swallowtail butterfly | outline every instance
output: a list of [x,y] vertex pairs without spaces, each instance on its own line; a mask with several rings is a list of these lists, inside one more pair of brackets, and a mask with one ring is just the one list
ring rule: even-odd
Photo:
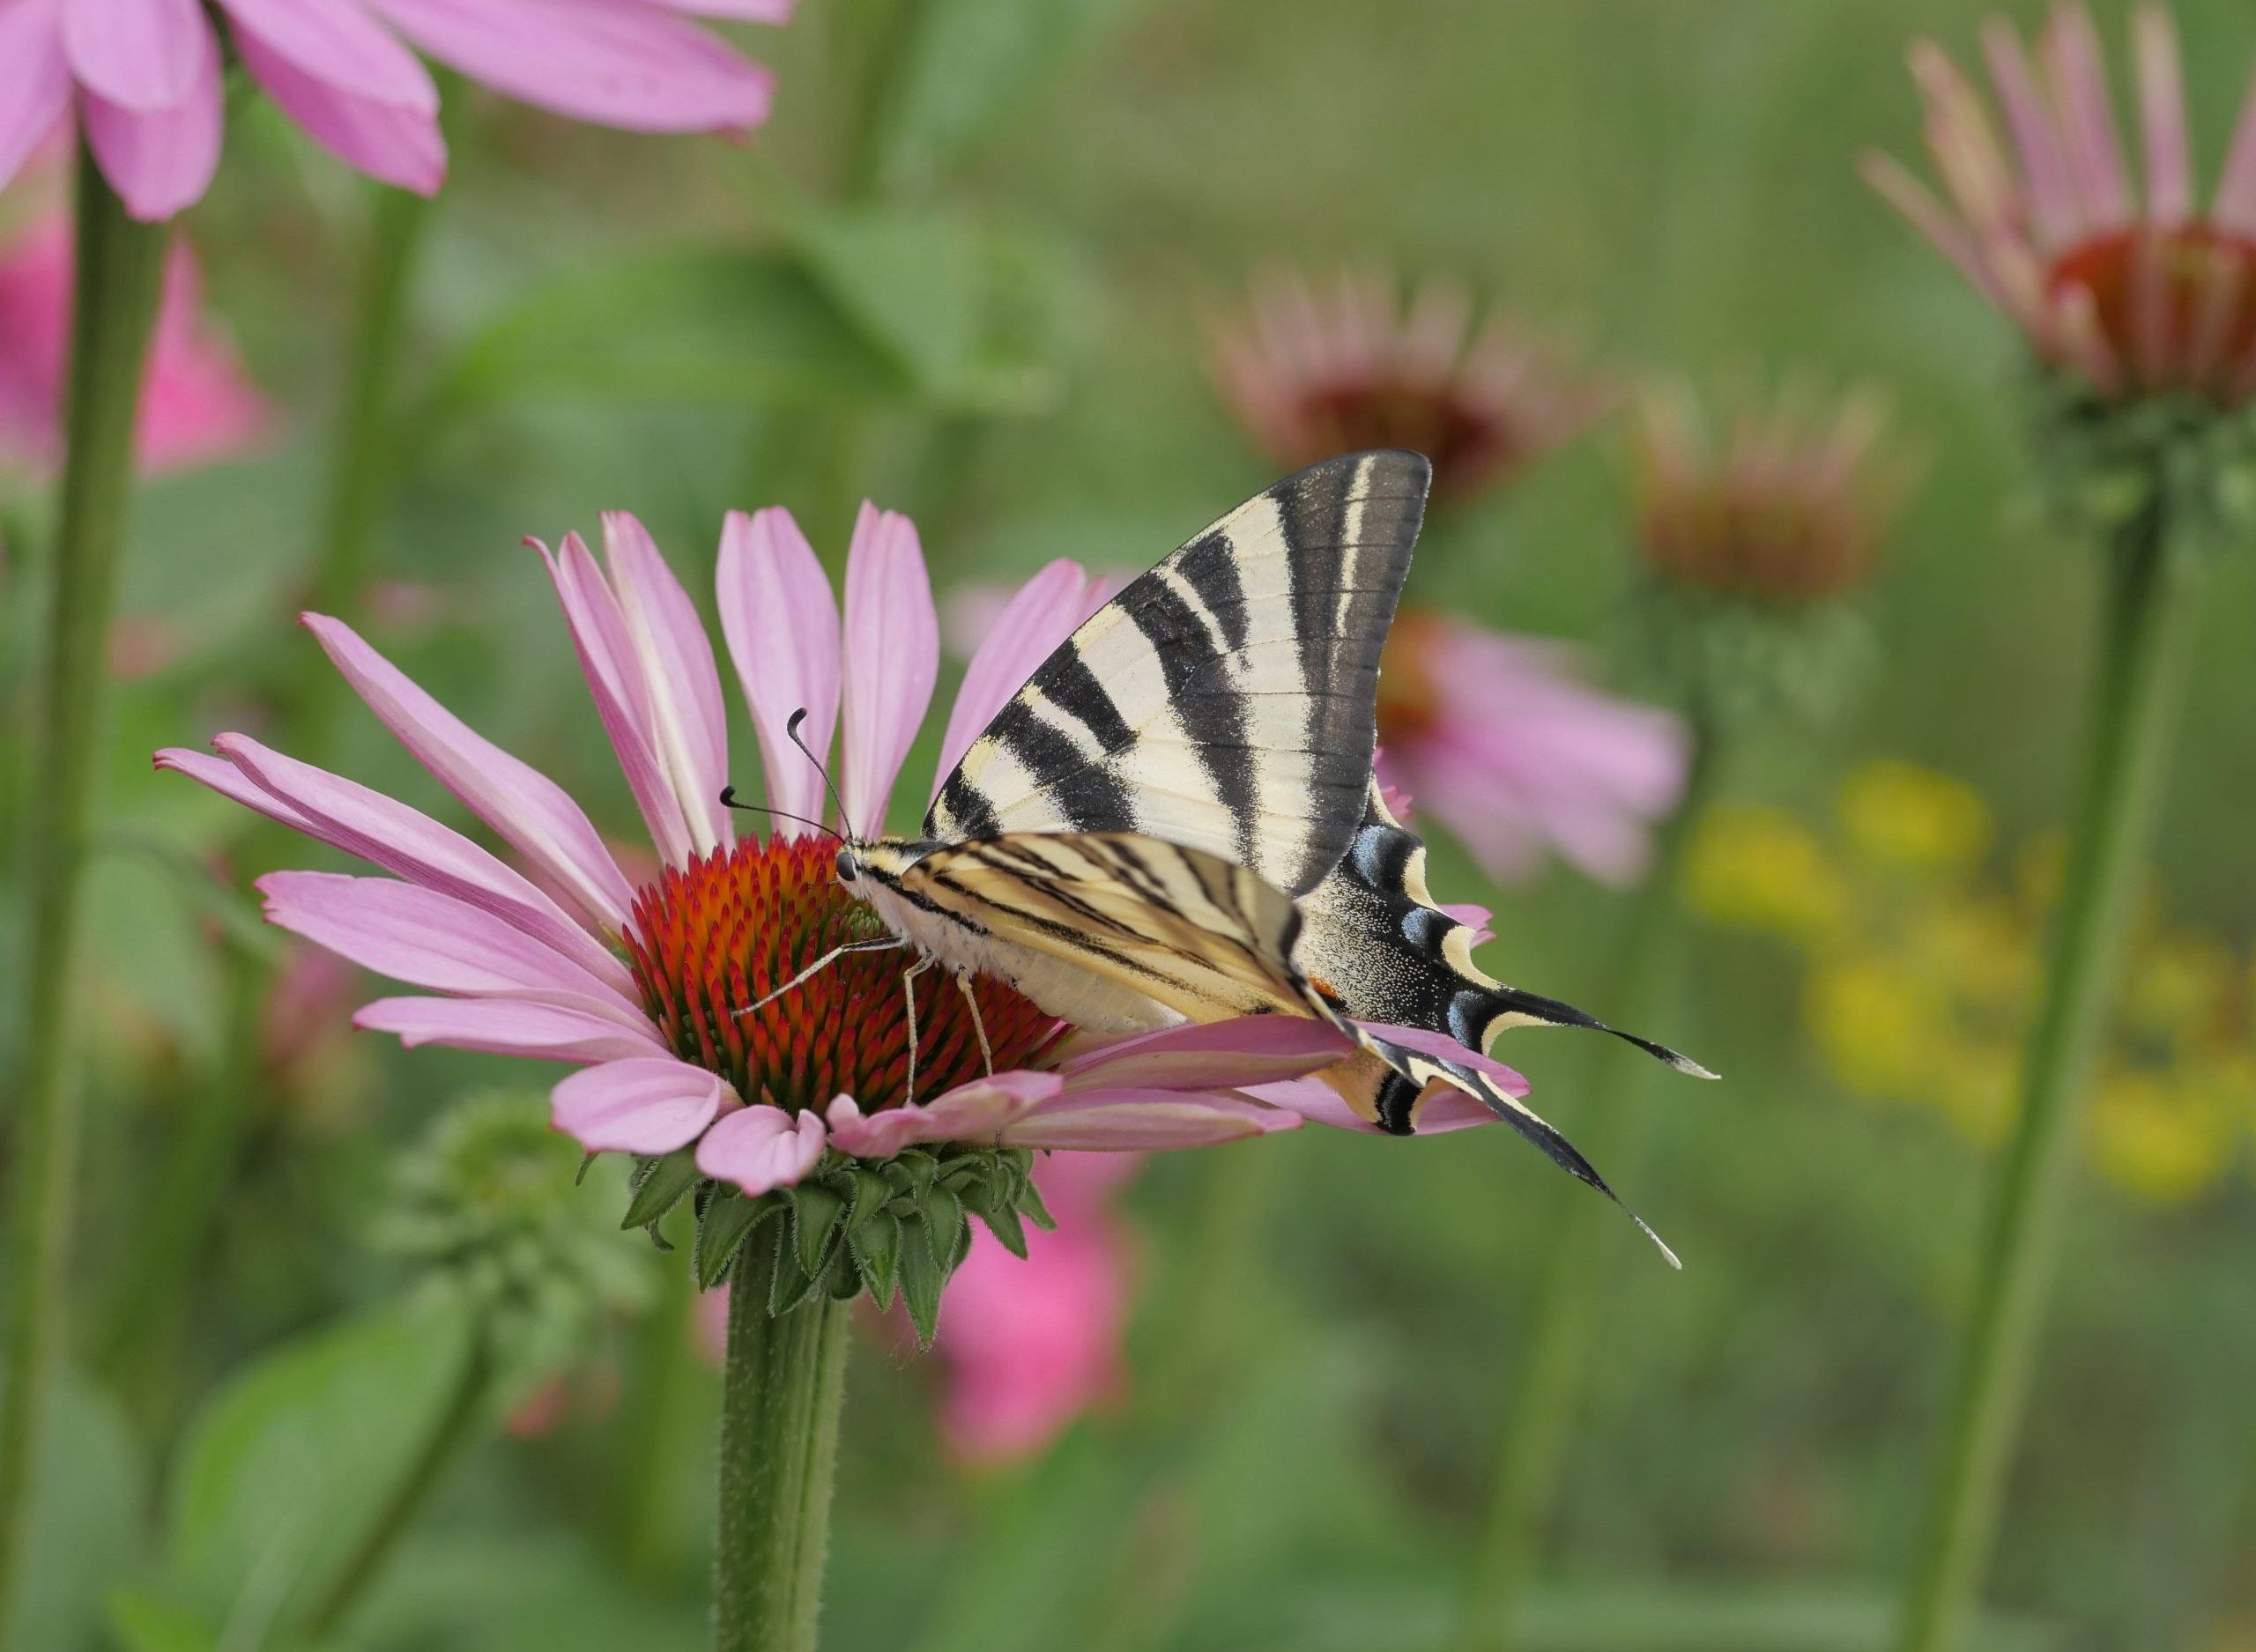
[[[1437,1085],[1467,1091],[1580,1180],[1614,1196],[1600,1176],[1560,1133],[1477,1068],[1369,1032],[1363,1021],[1426,1030],[1477,1052],[1510,1026],[1562,1025],[1613,1030],[1566,1004],[1501,984],[1473,966],[1471,930],[1438,908],[1426,886],[1424,844],[1390,814],[1372,775],[1378,664],[1422,517],[1431,467],[1416,453],[1378,450],[1327,460],[1265,489],[1132,582],[1049,656],[971,746],[942,786],[916,839],[850,839],[838,855],[838,878],[874,911],[917,964],[1007,978],[1043,1010],[1093,1032],[1122,1032],[1266,1012],[1325,1019],[1357,1041],[1361,1053],[1324,1075],[1360,1115],[1390,1133],[1410,1134]],[[1682,1071],[1713,1076],[1659,1044],[1630,1041]]]

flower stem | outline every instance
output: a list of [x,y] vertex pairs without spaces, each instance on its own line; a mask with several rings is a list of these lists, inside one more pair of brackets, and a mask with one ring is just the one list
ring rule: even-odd
[[[406,190],[376,186],[350,344],[347,372],[322,512],[317,559],[309,587],[309,605],[316,611],[338,615],[355,611],[372,568],[385,496],[393,478],[397,434],[395,406],[412,277],[432,211],[430,199]],[[293,739],[308,752],[317,752],[340,697],[341,679],[323,663],[300,685]]]
[[2086,767],[2042,1007],[2025,1058],[2017,1131],[1999,1168],[1966,1346],[1898,1641],[1904,1652],[1944,1652],[1959,1643],[1993,1539],[2006,1471],[2019,1426],[2076,1160],[2078,1103],[2109,1015],[2141,865],[2162,794],[2168,737],[2178,710],[2198,565],[2191,549],[2173,543],[2165,512],[2157,501],[2121,529],[2112,547],[2106,640],[2095,696]]
[[160,296],[168,226],[133,221],[83,148],[78,167],[75,298],[65,419],[67,448],[54,555],[53,606],[46,639],[33,782],[22,844],[30,930],[20,976],[26,1066],[14,1100],[12,1223],[7,1265],[7,1316],[0,1404],[0,1625],[9,1621],[23,1545],[27,1480],[53,1366],[60,1352],[78,1126],[68,1070],[75,1034],[73,982],[85,848],[97,777],[108,756],[104,741],[105,646],[134,486],[134,433],[144,367]]
[[492,1386],[493,1366],[482,1341],[466,1352],[454,1388],[409,1471],[304,1622],[307,1641],[325,1644],[414,1519],[447,1467],[478,1433]]
[[724,1366],[715,1590],[716,1652],[813,1652],[816,1640],[845,1365],[847,1308],[819,1293],[788,1313],[771,1316],[768,1310],[769,1282],[779,1247],[787,1242],[786,1224],[770,1219],[745,1242],[732,1275]]
[[[1562,1456],[1572,1435],[1605,1256],[1602,1245],[1619,1218],[1610,1206],[1578,1186],[1557,1189],[1556,1210],[1527,1339],[1504,1419],[1489,1505],[1475,1555],[1458,1642],[1464,1652],[1503,1652],[1513,1643],[1513,1618],[1539,1562],[1544,1523],[1555,1499]],[[1619,1026],[1644,1027],[1673,993],[1681,877],[1687,845],[1713,784],[1717,759],[1715,733],[1696,717],[1686,782],[1675,809],[1659,828],[1652,866],[1631,907],[1605,1013]],[[1644,1151],[1650,1115],[1638,1093],[1651,1073],[1640,1064],[1615,1094],[1595,1096],[1586,1139],[1593,1161],[1617,1178],[1631,1172]],[[1607,1049],[1595,1059],[1617,1059]]]

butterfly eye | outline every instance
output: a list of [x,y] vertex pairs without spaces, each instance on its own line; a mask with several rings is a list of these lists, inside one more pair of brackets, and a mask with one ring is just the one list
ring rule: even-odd
[[835,864],[835,875],[841,883],[851,883],[857,879],[857,869],[851,849],[842,848],[838,853]]

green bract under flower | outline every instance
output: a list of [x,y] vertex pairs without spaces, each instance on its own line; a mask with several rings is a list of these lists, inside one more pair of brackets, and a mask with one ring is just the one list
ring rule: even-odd
[[832,1153],[798,1183],[752,1198],[700,1174],[688,1152],[639,1164],[624,1226],[645,1226],[661,1245],[657,1225],[687,1197],[697,1217],[691,1265],[700,1285],[709,1289],[725,1279],[753,1233],[770,1220],[784,1223],[788,1242],[777,1248],[774,1272],[767,1283],[770,1313],[783,1313],[817,1293],[843,1301],[866,1291],[881,1308],[902,1300],[922,1345],[931,1342],[945,1284],[970,1251],[972,1219],[978,1218],[1014,1256],[1026,1256],[1025,1223],[1046,1229],[1054,1226],[1031,1180],[1032,1152],[939,1143],[872,1162]]

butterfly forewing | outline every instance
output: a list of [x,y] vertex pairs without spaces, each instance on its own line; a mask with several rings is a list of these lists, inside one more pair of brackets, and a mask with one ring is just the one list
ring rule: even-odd
[[1235,862],[1291,896],[1314,886],[1336,863],[1360,822],[1373,752],[1377,666],[1421,518],[1430,468],[1421,455],[1388,451],[1341,456],[1286,478],[1221,519],[1124,589],[1043,663],[945,781],[924,826],[926,839],[945,842],[1026,833],[1135,833]]

